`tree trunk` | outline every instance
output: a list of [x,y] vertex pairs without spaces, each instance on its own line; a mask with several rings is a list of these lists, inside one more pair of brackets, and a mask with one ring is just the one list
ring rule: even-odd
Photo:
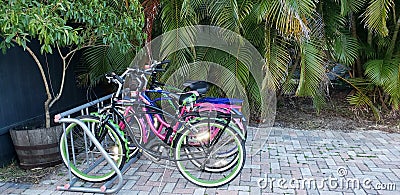
[[367,42],[369,46],[372,46],[372,42],[373,34],[369,29],[368,31]]
[[39,60],[32,50],[27,46],[26,45],[26,49],[30,55],[31,55],[38,67],[44,84],[47,96],[47,99],[44,104],[45,116],[45,120],[46,128],[50,128],[50,119],[51,121],[50,112],[49,108],[50,109],[49,105],[52,99],[52,94],[51,96],[50,90],[45,72],[44,73],[43,67]]
[[399,31],[400,25],[400,17],[399,17],[396,24],[392,39],[389,47],[386,54],[386,58],[390,59],[392,57],[396,41],[397,41],[397,36]]
[[[358,56],[356,59],[355,67],[355,71],[353,75],[356,77],[361,77],[363,76],[363,72],[360,58]],[[356,22],[356,18],[354,17],[353,13],[350,13],[351,23],[351,29],[352,37],[356,39],[358,39],[357,34]]]
[[147,63],[151,64],[152,58],[151,43],[150,45],[152,38],[152,31],[154,22],[157,15],[158,9],[160,2],[159,0],[149,0],[143,2],[142,5],[144,8],[145,17],[145,21],[146,21],[144,30],[147,35],[147,37],[145,41],[145,45],[148,57],[149,62]]
[[47,99],[44,104],[45,114],[45,122],[46,128],[50,128],[50,123],[51,119],[50,112],[50,108],[49,104],[51,100],[52,99]]

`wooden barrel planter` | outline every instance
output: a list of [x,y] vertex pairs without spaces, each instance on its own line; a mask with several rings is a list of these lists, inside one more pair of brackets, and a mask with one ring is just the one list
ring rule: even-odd
[[10,130],[10,132],[20,165],[21,168],[28,169],[53,166],[57,164],[60,164],[62,160],[59,149],[59,140],[61,135],[63,131],[61,126],[56,126],[56,127],[25,130],[16,129]]

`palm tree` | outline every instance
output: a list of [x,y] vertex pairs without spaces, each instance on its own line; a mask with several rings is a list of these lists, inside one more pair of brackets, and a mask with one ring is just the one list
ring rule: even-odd
[[[264,90],[270,89],[299,96],[312,97],[317,108],[324,102],[327,77],[325,73],[330,66],[339,63],[350,68],[349,72],[352,78],[348,82],[358,91],[355,95],[349,97],[350,103],[358,105],[369,105],[379,117],[378,110],[369,96],[373,93],[379,91],[383,102],[388,102],[395,108],[399,108],[400,96],[399,49],[397,36],[400,24],[400,16],[395,14],[394,0],[327,0],[323,1],[305,0],[300,2],[296,0],[218,0],[145,0],[142,4],[146,9],[151,11],[147,16],[147,27],[144,31],[156,33],[148,37],[148,41],[153,37],[178,28],[196,25],[211,25],[230,30],[246,38],[263,55],[265,63],[263,67],[264,77],[262,82]],[[190,47],[161,56],[171,59],[172,63],[164,79],[173,72],[181,68],[181,75],[188,73],[182,67],[190,63],[201,61],[215,62],[229,69],[241,83],[248,94],[256,94],[260,92],[255,86],[256,80],[249,72],[249,67],[227,53],[214,49],[199,47]],[[164,37],[162,48],[172,50],[179,47],[179,42],[191,42],[192,30],[182,31],[172,37]],[[230,93],[239,90],[234,82],[224,82],[224,87]],[[257,108],[259,97],[254,95],[250,99],[255,103],[252,107]],[[227,80],[227,76],[220,76],[221,80]],[[197,76],[207,77],[206,71],[202,71],[204,75]],[[224,37],[228,40],[233,37]]]
[[[355,94],[349,97],[350,103],[359,106],[367,105],[372,109],[377,119],[380,119],[379,110],[370,97],[376,97],[381,103],[382,108],[387,109],[386,104],[391,105],[393,109],[399,110],[400,85],[399,62],[399,48],[395,47],[400,42],[397,38],[400,25],[400,15],[396,15],[394,0],[373,0],[369,1],[363,0],[342,0],[337,2],[329,2],[329,4],[324,4],[324,8],[327,37],[329,36],[330,54],[335,61],[347,65],[357,71],[357,74],[353,74],[354,78],[350,79],[349,82],[356,90]],[[357,18],[361,18],[359,24],[356,23]],[[345,28],[336,28],[340,26]]]
[[[316,5],[313,0],[308,0],[301,3],[294,1],[285,1],[275,0],[271,1],[255,0],[222,0],[218,1],[208,0],[160,0],[159,23],[163,33],[182,27],[192,26],[200,24],[217,26],[234,32],[243,36],[253,44],[263,56],[265,60],[263,86],[264,90],[268,89],[277,90],[284,84],[286,89],[295,90],[298,96],[312,96],[317,104],[323,100],[321,83],[324,79],[325,71],[324,63],[325,59],[323,36],[320,31],[322,27],[321,15],[316,11]],[[245,88],[248,94],[254,94],[249,98],[255,103],[252,107],[257,108],[259,97],[260,90],[255,87],[257,81],[249,72],[249,67],[228,54],[218,50],[199,47],[191,47],[164,55],[173,62],[168,71],[173,72],[183,66],[196,61],[206,61],[218,63],[231,71]],[[181,31],[173,37],[166,37],[163,41],[163,48],[167,48],[171,51],[178,47],[179,41],[170,41],[178,39],[183,41],[190,42],[192,32],[189,30],[185,32]],[[221,82],[229,94],[241,89],[233,82]],[[292,74],[296,69],[300,69],[299,79],[294,79]],[[221,80],[229,80],[227,75],[220,75]],[[147,0],[144,5],[155,5]],[[234,37],[226,37],[227,41]],[[201,71],[206,75],[206,71]]]

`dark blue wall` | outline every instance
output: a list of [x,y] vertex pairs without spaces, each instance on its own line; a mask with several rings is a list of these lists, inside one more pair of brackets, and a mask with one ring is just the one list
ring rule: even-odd
[[[0,167],[9,163],[14,155],[13,147],[9,134],[9,129],[29,121],[44,122],[44,103],[46,99],[46,94],[43,81],[38,68],[32,57],[20,47],[14,47],[7,50],[6,54],[0,53],[0,145]],[[63,93],[61,98],[51,109],[52,117],[56,114],[79,105],[86,102],[86,91],[83,89],[79,89],[76,85],[74,70],[74,65],[79,57],[75,57],[68,69]],[[35,52],[38,56],[44,67],[46,72],[50,72],[51,81],[51,86],[57,94],[60,85],[62,72],[62,65],[61,60],[57,52],[50,55],[40,55],[38,43],[34,43],[29,45]]]
[[[9,49],[5,55],[0,52],[0,135],[6,133],[10,127],[14,126],[28,120],[34,119],[40,121],[44,120],[44,103],[47,97],[42,79],[38,68],[31,56],[20,47],[14,47]],[[69,108],[76,106],[85,102],[85,90],[76,87],[75,75],[73,68],[77,60],[73,60],[68,69],[63,94],[60,100],[51,108],[51,112],[54,114]],[[31,47],[39,57],[46,72],[49,71],[52,79],[51,86],[56,94],[60,86],[62,65],[61,60],[57,52],[49,55],[40,55],[38,44],[30,44]]]

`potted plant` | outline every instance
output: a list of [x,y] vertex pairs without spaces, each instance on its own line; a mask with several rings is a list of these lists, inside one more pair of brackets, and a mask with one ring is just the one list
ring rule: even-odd
[[[143,15],[139,2],[135,0],[113,1],[109,0],[77,1],[37,0],[39,1],[7,1],[0,4],[0,47],[4,54],[9,47],[18,46],[22,47],[31,56],[39,70],[48,99],[44,100],[45,126],[38,131],[26,130],[11,133],[14,143],[20,149],[26,149],[30,147],[37,151],[37,156],[31,158],[39,159],[44,155],[42,149],[48,148],[49,144],[57,149],[57,144],[61,130],[51,127],[51,121],[50,110],[54,104],[62,96],[66,72],[73,56],[78,51],[84,48],[97,47],[117,47],[123,52],[130,50],[133,46],[130,40],[136,40],[141,41],[143,37],[142,27],[144,22]],[[52,53],[57,52],[62,61],[61,79],[59,89],[57,93],[52,93],[51,88],[52,77],[50,78],[38,56],[47,53]],[[36,52],[32,49],[30,43],[34,40],[38,40],[40,47],[40,52]],[[24,159],[32,153],[21,153]],[[28,143],[31,137],[36,139],[32,143]]]

